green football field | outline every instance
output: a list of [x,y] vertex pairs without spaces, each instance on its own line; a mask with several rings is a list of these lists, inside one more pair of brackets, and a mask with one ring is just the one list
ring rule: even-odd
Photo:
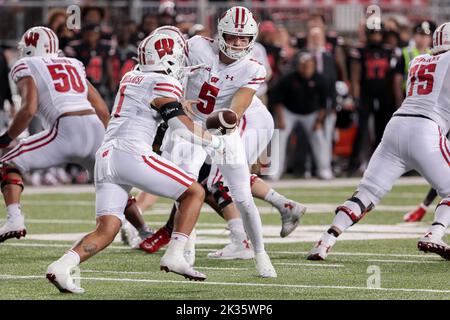
[[[196,268],[208,276],[206,282],[190,282],[175,274],[160,272],[159,263],[162,252],[151,255],[138,250],[129,249],[117,239],[110,247],[80,266],[81,286],[87,290],[83,295],[60,294],[45,278],[45,272],[48,265],[59,257],[80,237],[94,228],[94,203],[95,195],[91,192],[69,192],[63,187],[64,193],[40,193],[39,189],[26,188],[23,198],[23,210],[26,214],[28,234],[25,239],[7,241],[0,245],[0,299],[161,299],[165,300],[208,299],[226,300],[237,299],[287,299],[291,300],[322,299],[450,299],[450,263],[433,254],[425,254],[417,250],[417,240],[426,230],[433,218],[432,208],[422,222],[410,224],[402,223],[402,215],[420,202],[429,188],[425,183],[417,183],[416,179],[410,183],[405,179],[401,185],[396,185],[391,193],[357,225],[353,227],[343,236],[330,253],[328,260],[323,262],[313,262],[305,260],[308,251],[334,218],[333,209],[353,193],[356,183],[340,180],[334,183],[309,184],[299,181],[281,184],[280,193],[308,205],[308,210],[300,225],[288,238],[279,238],[280,217],[274,208],[261,201],[256,202],[261,211],[267,249],[278,274],[276,279],[259,279],[253,261],[218,261],[207,259],[206,254],[227,244],[228,232],[222,219],[205,207],[197,226],[197,251]],[[170,206],[170,201],[160,200],[154,208],[145,212],[145,219],[151,227],[157,228],[163,224]],[[2,205],[0,218],[4,219],[4,209]],[[450,241],[448,234],[445,241]]]

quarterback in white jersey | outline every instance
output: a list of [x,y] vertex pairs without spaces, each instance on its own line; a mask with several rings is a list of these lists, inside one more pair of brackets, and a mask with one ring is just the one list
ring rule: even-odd
[[10,127],[0,138],[0,147],[5,148],[27,128],[35,114],[42,120],[46,130],[25,139],[0,158],[1,168],[1,190],[4,196],[8,216],[6,224],[0,230],[0,242],[13,237],[19,238],[26,235],[24,220],[20,207],[20,197],[23,190],[22,174],[32,169],[42,169],[69,163],[78,163],[93,173],[96,152],[102,141],[109,115],[107,107],[98,93],[86,79],[84,68],[81,62],[75,59],[58,57],[58,39],[52,30],[45,27],[34,27],[26,31],[18,45],[21,57],[11,69],[11,77],[18,87],[22,100],[22,106],[14,118]]
[[[186,88],[186,99],[198,101],[192,108],[191,118],[203,126],[208,116],[214,111],[222,109],[232,109],[241,118],[251,103],[256,91],[265,79],[265,68],[258,62],[247,55],[251,50],[257,36],[258,26],[251,13],[246,7],[233,7],[225,12],[218,23],[219,41],[197,36],[188,40],[188,66],[200,66],[192,72],[189,78]],[[245,154],[244,147],[237,130],[230,134],[226,135],[227,146],[233,146],[235,155],[240,159],[232,163],[219,163],[213,159],[212,163],[218,166],[230,191],[234,203],[240,212],[255,253],[256,266],[260,276],[265,277],[276,277],[276,273],[264,248],[260,215],[252,197],[250,183],[250,175]],[[178,164],[189,173],[197,178],[201,167],[205,161],[207,155],[201,147],[187,143],[177,142],[172,136],[170,128],[166,133],[162,148],[163,152],[162,156],[167,158]],[[187,163],[185,160],[185,154],[190,154],[191,158]]]
[[95,175],[97,229],[86,236],[62,257],[48,267],[47,277],[59,290],[80,293],[85,291],[73,283],[70,274],[70,269],[93,256],[111,243],[119,231],[124,218],[123,212],[127,203],[128,195],[133,187],[155,194],[177,200],[180,214],[175,217],[175,227],[169,247],[160,262],[161,270],[174,272],[192,280],[205,280],[206,276],[195,270],[184,260],[183,251],[186,242],[197,220],[204,198],[204,190],[192,177],[175,164],[153,152],[151,144],[161,119],[186,139],[193,139],[205,148],[222,152],[224,144],[221,139],[195,129],[195,125],[184,113],[180,100],[183,94],[183,90],[178,79],[182,71],[184,56],[182,48],[168,35],[155,34],[149,36],[142,41],[138,49],[139,66],[137,70],[129,72],[122,78],[103,143],[96,154]]
[[450,94],[446,87],[450,80],[450,23],[444,23],[434,32],[432,54],[420,55],[410,62],[406,92],[406,97],[401,106],[394,114],[387,126],[381,142],[372,157],[355,194],[336,209],[336,216],[332,224],[309,254],[307,259],[314,260],[321,260],[325,259],[330,248],[335,244],[337,237],[345,230],[357,222],[378,203],[385,194],[390,191],[395,181],[405,173],[411,170],[416,170],[432,185],[443,199],[436,208],[434,221],[424,237],[419,240],[418,245],[420,251],[437,253],[444,258],[450,261],[450,248],[442,239],[450,223],[450,145],[445,135],[450,127]]

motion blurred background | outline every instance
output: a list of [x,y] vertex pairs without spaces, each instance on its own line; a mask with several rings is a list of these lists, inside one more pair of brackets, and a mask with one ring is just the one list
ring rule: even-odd
[[[18,58],[16,44],[24,32],[32,26],[47,25],[59,35],[61,54],[78,58],[85,64],[89,80],[95,85],[111,109],[120,78],[135,66],[135,54],[138,43],[160,25],[175,25],[188,37],[199,35],[215,38],[217,19],[231,6],[240,5],[250,8],[260,23],[258,41],[253,54],[265,64],[269,75],[267,83],[257,93],[272,113],[281,136],[286,136],[285,147],[278,149],[284,154],[278,162],[280,170],[267,178],[275,180],[285,177],[332,179],[338,176],[357,176],[362,173],[370,157],[380,140],[387,121],[403,100],[408,63],[416,55],[427,52],[436,26],[450,19],[450,1],[438,0],[317,0],[215,1],[211,0],[145,1],[141,0],[115,1],[40,1],[0,0],[0,130],[5,130],[19,104],[16,89],[8,77],[9,68]],[[28,184],[53,184],[88,183],[89,178],[83,169],[72,165],[66,167],[33,172],[25,178]],[[304,73],[305,52],[311,54],[314,71],[322,80],[325,88],[323,101],[312,107],[303,103],[301,97],[294,93],[304,85],[308,97],[308,75]],[[326,112],[325,120],[320,127],[310,130],[302,120],[305,116],[320,109]],[[326,172],[317,169],[314,148],[319,152],[330,151],[332,155]],[[322,134],[328,143],[321,145],[310,144],[311,135]],[[24,135],[33,134],[43,129],[37,119]],[[253,169],[256,173],[271,163],[263,157]],[[291,85],[286,87],[286,79],[293,78]],[[72,15],[79,13],[79,24]],[[293,117],[282,117],[283,112]]]

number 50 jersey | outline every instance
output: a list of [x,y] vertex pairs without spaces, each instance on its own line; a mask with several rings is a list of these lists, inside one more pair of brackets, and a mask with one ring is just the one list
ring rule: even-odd
[[424,54],[419,56],[412,60],[409,67],[406,91],[406,97],[401,106],[394,114],[411,114],[422,115],[430,118],[437,123],[445,134],[450,128],[450,51],[447,52],[437,55]]
[[193,66],[202,64],[205,65],[197,70],[194,69],[193,73],[189,78],[186,89],[186,98],[190,100],[199,100],[199,103],[193,106],[192,110],[195,115],[195,120],[200,121],[204,123],[209,114],[216,110],[230,108],[231,100],[234,95],[240,88],[244,87],[252,89],[256,91],[265,82],[266,71],[264,66],[249,55],[228,65],[221,63],[219,59],[219,47],[217,41],[207,38],[199,36],[195,36],[188,40],[189,51],[188,56],[188,65]]
[[16,84],[22,77],[32,76],[38,91],[38,109],[37,116],[42,120],[43,124],[46,129],[50,127],[55,123],[59,116],[65,113],[90,109],[94,110],[87,98],[88,89],[84,67],[82,63],[78,60],[73,58],[55,58],[33,57],[25,57],[18,60],[12,68],[10,73],[13,80]]

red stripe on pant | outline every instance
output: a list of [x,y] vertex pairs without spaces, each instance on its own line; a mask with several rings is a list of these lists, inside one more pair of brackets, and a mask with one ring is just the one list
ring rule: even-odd
[[[171,178],[184,186],[188,188],[190,187],[190,184],[189,184],[172,174],[158,167],[154,164],[147,160],[145,156],[142,156],[143,159],[145,163],[151,167],[153,169]],[[191,179],[191,183],[195,180]]]
[[159,160],[158,159],[151,156],[149,158],[156,162],[157,163],[173,171],[181,176],[186,179],[193,182],[194,180],[194,179],[176,168],[171,166],[170,165]]
[[[58,129],[59,119],[56,124],[50,132],[46,135],[45,136],[33,141],[28,142],[23,144],[20,144],[14,149],[1,158],[0,161],[4,162],[5,161],[9,161],[18,156],[25,153],[30,151],[35,150],[48,144],[55,139],[57,135]],[[28,146],[34,145],[43,140],[48,138],[49,137],[51,138],[50,139],[39,145],[31,147],[31,148],[24,150],[22,150],[23,147]]]
[[439,144],[440,150],[443,157],[449,166],[450,166],[450,162],[448,157],[445,153],[443,146],[444,145],[446,140],[443,137],[443,135],[441,131],[439,131],[439,137],[440,135]]

